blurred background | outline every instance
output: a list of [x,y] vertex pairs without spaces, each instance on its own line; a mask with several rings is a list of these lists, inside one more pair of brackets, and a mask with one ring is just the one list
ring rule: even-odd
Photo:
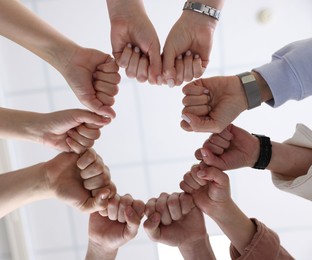
[[[194,152],[209,137],[208,133],[187,133],[180,128],[182,101],[181,86],[170,89],[166,86],[159,87],[141,83],[127,78],[121,69],[122,79],[114,108],[117,113],[116,119],[108,126],[103,129],[101,139],[96,142],[95,148],[110,168],[113,180],[117,186],[120,194],[130,193],[135,198],[145,201],[164,192],[171,193],[179,190],[179,183],[192,164],[196,163]],[[246,71],[270,61],[272,53],[290,42],[310,37],[312,32],[312,2],[308,0],[295,1],[291,0],[239,0],[226,2],[215,34],[211,60],[204,77],[219,75],[231,75]],[[88,216],[55,200],[45,200],[24,207],[0,220],[0,260],[73,260],[84,259],[87,246],[87,230]],[[231,182],[232,194],[235,201],[249,217],[256,217],[279,234],[283,245],[296,259],[303,260],[311,259],[312,251],[310,244],[312,237],[312,208],[310,202],[278,190],[274,188],[268,171],[259,171],[252,169],[241,169],[228,172]],[[2,106],[12,108],[32,111],[45,112],[82,107],[60,74],[53,68],[28,51],[1,36],[0,41],[0,93]],[[23,0],[24,4],[57,29],[82,46],[98,49],[111,54],[110,33],[110,25],[105,0]],[[270,136],[272,140],[281,142],[292,136],[297,122],[301,122],[312,128],[311,113],[312,105],[310,97],[300,102],[290,101],[280,108],[274,109],[265,104],[256,109],[244,112],[233,123],[251,132]],[[58,152],[43,146],[21,141],[7,141],[3,140],[0,147],[2,172],[21,168],[44,161],[52,159]],[[144,259],[152,260],[181,259],[175,248],[159,245],[149,240],[141,227],[137,237],[120,249],[117,259],[121,260]],[[157,31],[162,45],[169,31],[182,12],[183,0],[144,0],[146,9]],[[228,248],[229,243],[215,224],[207,218],[207,228],[218,259],[229,259]]]

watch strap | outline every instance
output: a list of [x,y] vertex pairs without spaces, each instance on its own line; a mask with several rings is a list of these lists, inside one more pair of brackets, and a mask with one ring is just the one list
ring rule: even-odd
[[255,78],[253,74],[249,72],[243,72],[245,73],[237,74],[237,75],[240,79],[242,83],[246,96],[248,104],[248,109],[251,109],[261,105],[261,95],[260,90],[258,86]]
[[204,14],[213,18],[217,20],[219,20],[220,15],[221,11],[215,8],[196,2],[187,1],[184,5],[183,10],[191,10],[200,13]]
[[252,168],[264,170],[268,165],[270,162],[272,154],[272,147],[271,142],[269,137],[263,135],[251,134],[258,138],[260,142],[260,151],[258,159],[254,166]]

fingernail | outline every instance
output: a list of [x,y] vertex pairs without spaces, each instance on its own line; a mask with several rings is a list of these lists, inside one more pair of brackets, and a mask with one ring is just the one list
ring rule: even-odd
[[199,57],[199,55],[197,54],[193,57],[196,59],[200,58]]
[[204,177],[205,176],[205,172],[203,171],[198,171],[197,174],[198,177]]
[[127,46],[128,48],[132,48],[132,47],[131,43],[128,43]]
[[134,49],[134,50],[136,53],[140,53],[140,51],[139,47],[136,46]]
[[168,78],[167,83],[170,88],[173,88],[175,86],[174,81],[173,79],[169,79]]
[[208,89],[204,89],[204,91],[202,91],[206,94],[209,94],[209,90]]
[[180,55],[176,58],[179,60],[181,60],[182,59],[182,55]]
[[208,155],[207,151],[204,149],[200,149],[202,156],[205,157]]
[[191,51],[189,49],[185,54],[186,56],[190,56],[191,55]]
[[184,114],[181,116],[183,120],[184,120],[188,123],[190,124],[191,123],[191,119],[185,115]]
[[157,85],[161,86],[162,84],[162,76],[158,76],[157,79]]

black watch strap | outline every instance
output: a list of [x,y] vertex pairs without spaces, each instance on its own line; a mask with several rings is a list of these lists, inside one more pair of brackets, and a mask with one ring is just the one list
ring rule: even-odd
[[268,165],[270,162],[272,154],[272,147],[271,142],[269,137],[262,135],[252,134],[255,136],[259,139],[260,143],[260,152],[258,160],[252,168],[264,170]]

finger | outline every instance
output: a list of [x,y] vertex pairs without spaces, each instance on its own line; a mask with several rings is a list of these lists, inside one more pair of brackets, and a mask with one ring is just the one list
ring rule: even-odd
[[180,185],[181,190],[182,190],[187,193],[191,193],[194,192],[194,189],[192,188],[183,180],[182,182],[181,180],[179,187]]
[[100,188],[105,187],[110,184],[110,179],[107,175],[103,174],[101,174],[88,179],[84,180],[83,184],[85,189],[90,190],[92,190]]
[[120,200],[118,211],[118,221],[121,223],[125,223],[126,221],[125,215],[125,211],[127,207],[132,205],[133,198],[129,194],[125,194],[127,195],[122,196]]
[[115,98],[110,96],[103,92],[98,91],[96,94],[98,98],[102,101],[104,105],[108,107],[113,106],[115,102]]
[[110,60],[105,63],[101,64],[97,66],[97,70],[102,71],[104,73],[117,73],[118,75],[119,67],[114,59],[112,59]]
[[84,137],[90,140],[95,140],[99,138],[101,134],[100,128],[98,127],[97,129],[95,125],[85,124],[83,124],[75,128],[79,135]]
[[182,218],[182,210],[179,199],[179,193],[174,193],[170,195],[167,200],[167,204],[171,218],[171,219],[176,221]]
[[148,217],[154,213],[155,211],[156,213],[156,198],[151,198],[151,200],[150,198],[146,204],[145,209],[145,215]]
[[167,200],[169,195],[166,193],[161,193],[159,197],[156,202],[156,211],[160,213],[161,215],[161,223],[164,225],[168,225],[172,223],[172,221],[169,210],[167,204]]
[[138,65],[139,67],[140,55],[141,51],[140,51],[139,47],[136,46],[133,51],[132,53],[128,67],[126,69],[126,75],[130,78],[135,78],[137,75]]
[[208,167],[206,168],[201,170],[197,172],[198,177],[204,180],[210,181],[215,183],[221,186],[229,186],[229,176],[220,170],[214,167]]
[[199,167],[195,167],[194,169],[193,167],[190,174],[192,178],[198,185],[195,186],[199,187],[195,189],[199,189],[201,187],[206,185],[207,183],[208,182],[202,179],[197,176],[198,171],[200,171],[200,168]]
[[175,51],[170,48],[165,44],[165,45],[162,56],[163,58],[163,76],[165,81],[168,85],[170,87],[174,87],[175,85],[176,74],[176,70],[174,66],[175,64],[176,56],[177,58]]
[[116,85],[120,83],[121,77],[119,74],[120,73],[105,73],[102,71],[97,70],[97,71],[93,73],[93,77],[95,81],[96,82],[100,82],[114,84]]
[[94,84],[94,89],[98,92],[104,93],[109,96],[113,97],[113,96],[117,95],[118,91],[119,91],[117,83],[111,83],[97,80]]
[[147,234],[152,241],[156,241],[159,239],[160,235],[160,231],[159,227],[161,219],[161,217],[159,213],[158,212],[154,212],[154,213],[150,215],[144,223],[144,225],[143,223],[144,229]]
[[85,152],[87,148],[87,147],[84,146],[80,144],[70,137],[67,137],[65,141],[66,141],[66,142],[69,147],[70,151],[71,151],[77,154],[81,154]]
[[193,131],[198,132],[207,132],[218,133],[222,131],[226,126],[220,122],[220,124],[216,125],[215,121],[208,117],[199,117],[195,115],[188,113],[186,115],[186,113],[182,115],[184,120],[188,123]]
[[92,213],[97,211],[106,209],[107,207],[107,200],[108,192],[104,190],[95,197],[91,197],[91,196],[81,205],[79,207],[80,210],[87,213]]
[[188,194],[184,193],[180,193],[179,199],[181,207],[182,215],[185,215],[189,213],[195,206],[192,196]]
[[201,105],[199,106],[193,106],[185,107],[182,111],[182,115],[189,114],[191,114],[200,117],[208,117],[210,112],[211,112],[211,107],[207,105]]
[[208,95],[204,94],[203,95],[191,96],[185,96],[182,100],[183,105],[188,107],[191,106],[199,106],[203,105],[207,106],[209,103],[211,99],[212,98]]
[[127,68],[132,54],[132,46],[129,42],[125,47],[121,55],[117,61],[117,64],[122,68]]
[[139,62],[137,73],[137,80],[140,82],[145,82],[148,78],[148,60],[146,56],[144,55],[142,55]]
[[160,85],[161,81],[162,71],[162,62],[160,52],[160,45],[158,41],[153,41],[152,45],[151,45],[149,50],[147,54],[149,58],[148,78],[150,84],[156,84]]
[[110,199],[107,208],[107,214],[109,219],[113,221],[116,221],[118,217],[118,212],[120,197],[117,193],[116,196],[114,198]]
[[180,86],[184,81],[184,63],[182,59],[182,55],[179,55],[176,59],[175,63],[176,71],[176,80],[175,84],[178,86]]
[[202,76],[205,70],[205,67],[202,66],[202,62],[200,57],[197,53],[194,57],[193,62],[193,68],[194,78],[198,78]]
[[192,172],[189,172],[185,174],[183,178],[184,182],[190,187],[191,187],[192,190],[196,190],[200,188],[201,187],[198,183],[198,182],[195,181],[192,175]]
[[97,157],[96,161],[95,161],[83,169],[81,170],[80,175],[84,180],[100,175],[106,176],[107,179],[110,179],[111,175],[108,167],[105,165],[100,157]]
[[[90,139],[82,135],[78,132],[79,130],[77,127],[76,129],[72,129],[68,131],[67,130],[67,135],[73,140],[80,144],[82,146],[86,148],[91,148],[94,144],[94,139]],[[91,132],[93,131],[95,135],[98,133],[95,133],[100,131],[98,130],[91,130]]]
[[137,215],[141,218],[144,216],[145,209],[145,205],[143,201],[139,200],[134,200],[132,204],[132,207],[135,211]]
[[127,223],[125,233],[124,231],[124,236],[127,241],[135,237],[138,232],[139,227],[141,219],[136,213],[134,209],[130,206],[127,206],[125,209],[124,214],[125,222]]
[[190,50],[189,50],[185,53],[184,60],[184,81],[188,82],[192,80],[193,78],[193,56]]
[[186,95],[199,95],[208,94],[209,92],[209,90],[203,86],[201,79],[200,79],[193,81],[189,83],[182,88],[182,92]]
[[95,162],[98,156],[95,150],[93,149],[89,149],[84,153],[83,153],[79,159],[77,161],[77,167],[82,170],[86,168],[88,166],[94,162]]

